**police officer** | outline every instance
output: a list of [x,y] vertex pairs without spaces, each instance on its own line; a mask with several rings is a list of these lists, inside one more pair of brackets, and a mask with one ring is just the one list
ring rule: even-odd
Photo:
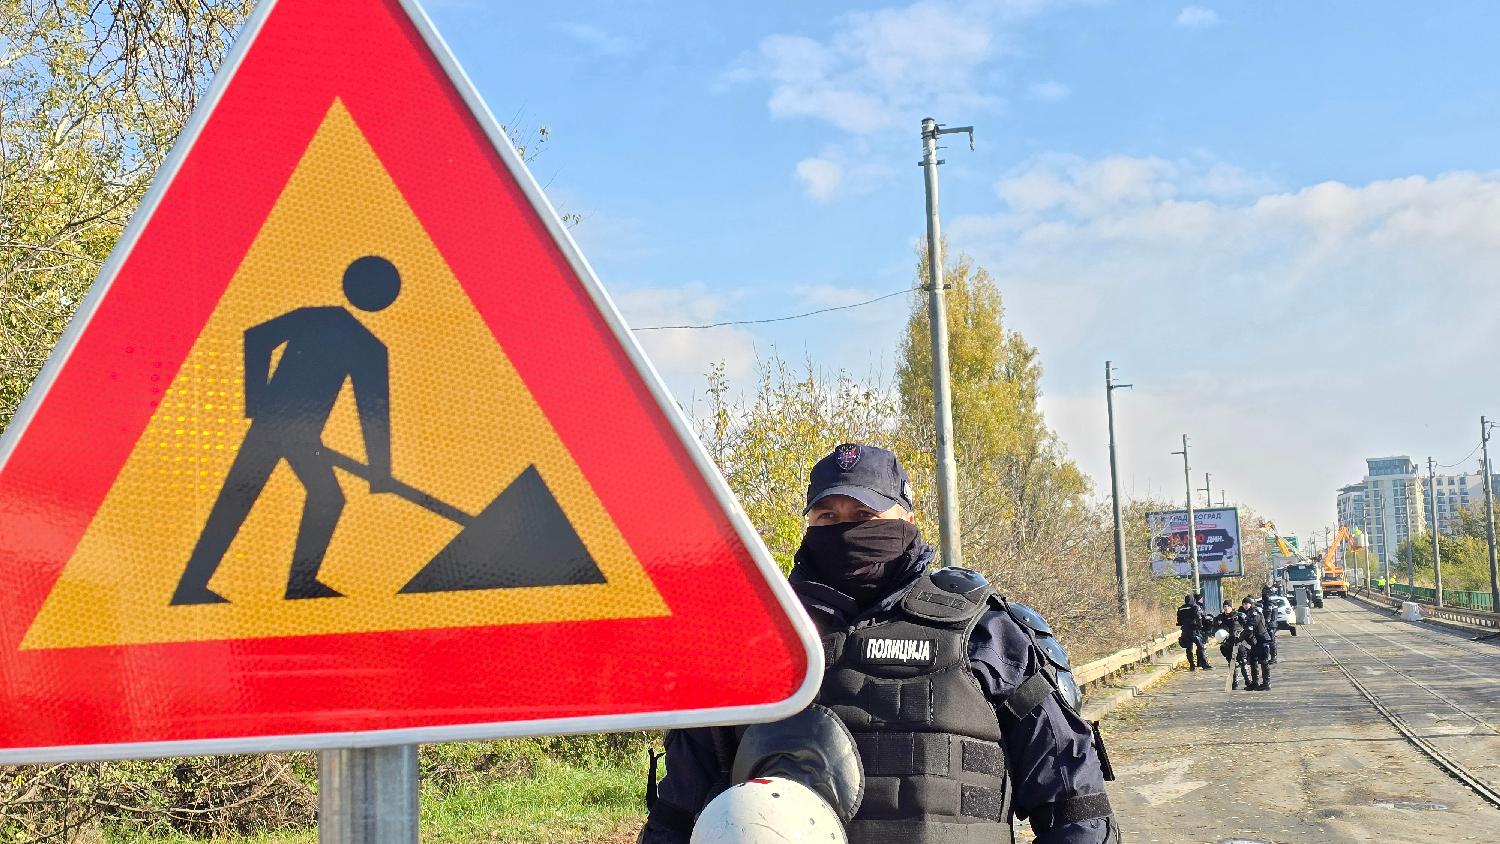
[[1269,654],[1269,635],[1264,618],[1251,596],[1247,595],[1242,600],[1240,611],[1245,622],[1246,632],[1246,646],[1243,652],[1250,676],[1247,682],[1247,690],[1256,691],[1265,691],[1270,689],[1270,673],[1267,661]]
[[[1231,602],[1226,600],[1222,603],[1221,613],[1215,617],[1213,622],[1216,628],[1225,630],[1228,636],[1220,642],[1220,652],[1224,657],[1229,670],[1233,673],[1236,667],[1235,651],[1243,637],[1243,626],[1240,616],[1235,610]],[[1238,688],[1238,678],[1234,678],[1232,688]]]
[[[916,529],[908,477],[891,452],[867,445],[844,443],[812,467],[805,508],[806,530],[789,580],[821,632],[827,665],[817,702],[836,713],[854,734],[867,784],[863,802],[847,827],[850,844],[897,842],[1012,842],[1012,816],[1029,819],[1039,844],[1119,844],[1119,833],[1102,783],[1112,777],[1096,730],[1078,715],[1079,694],[1065,652],[1036,611],[1004,600],[981,574],[960,568],[929,569],[935,555]],[[666,737],[667,774],[658,787],[648,786],[649,815],[639,840],[643,844],[685,844],[695,815],[729,783],[729,768],[743,728],[701,728],[672,731]]]
[[1184,604],[1177,609],[1177,624],[1181,630],[1179,643],[1186,650],[1190,671],[1200,668],[1210,670],[1205,651],[1205,643],[1203,630],[1204,620],[1202,611],[1194,595],[1184,595]]
[[1277,645],[1276,640],[1279,632],[1277,606],[1271,601],[1272,589],[1267,585],[1262,588],[1260,607],[1269,633],[1267,665],[1274,665],[1277,661]]

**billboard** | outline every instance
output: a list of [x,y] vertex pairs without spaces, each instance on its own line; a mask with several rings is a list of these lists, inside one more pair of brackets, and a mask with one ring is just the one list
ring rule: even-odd
[[[1211,508],[1194,512],[1195,531],[1200,576],[1243,576],[1243,565],[1237,508]],[[1153,576],[1191,577],[1191,557],[1188,544],[1187,511],[1153,511],[1146,515],[1150,538],[1150,566]]]

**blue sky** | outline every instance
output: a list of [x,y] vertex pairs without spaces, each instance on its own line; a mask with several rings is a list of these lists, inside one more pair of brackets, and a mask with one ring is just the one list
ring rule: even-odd
[[[1489,3],[1005,2],[492,4],[473,0],[433,0],[428,10],[497,116],[522,126],[547,125],[553,140],[532,168],[557,205],[585,216],[575,235],[634,325],[763,318],[871,298],[909,285],[923,223],[918,120],[976,125],[977,151],[953,137],[942,172],[944,224],[953,248],[970,253],[999,277],[1010,323],[1041,349],[1048,418],[1082,466],[1107,488],[1100,370],[1109,357],[1137,387],[1119,396],[1124,489],[1137,495],[1180,495],[1182,466],[1170,455],[1183,431],[1195,439],[1195,486],[1206,469],[1231,494],[1301,533],[1333,522],[1334,489],[1362,475],[1364,457],[1403,453],[1451,464],[1472,450],[1480,412],[1500,416],[1490,337],[1500,328],[1500,171],[1500,64],[1492,59],[1500,12]],[[907,304],[899,297],[862,309],[771,326],[648,334],[644,344],[681,400],[688,401],[708,360],[722,360],[743,384],[759,351],[812,357],[824,366],[889,375]]]

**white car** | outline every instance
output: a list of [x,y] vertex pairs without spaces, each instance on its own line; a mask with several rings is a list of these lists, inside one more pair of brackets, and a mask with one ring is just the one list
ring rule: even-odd
[[1293,636],[1297,636],[1295,614],[1294,609],[1286,597],[1272,594],[1269,598],[1275,609],[1277,629],[1290,630]]

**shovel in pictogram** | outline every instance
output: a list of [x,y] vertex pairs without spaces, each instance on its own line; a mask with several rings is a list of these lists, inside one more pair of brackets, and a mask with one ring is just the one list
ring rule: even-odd
[[[400,590],[401,594],[605,583],[605,578],[535,467],[529,466],[477,514],[473,515],[409,484],[389,478],[382,479],[386,489],[396,495],[462,527],[459,533]],[[324,448],[334,466],[369,482],[373,477],[369,467],[347,455]]]

